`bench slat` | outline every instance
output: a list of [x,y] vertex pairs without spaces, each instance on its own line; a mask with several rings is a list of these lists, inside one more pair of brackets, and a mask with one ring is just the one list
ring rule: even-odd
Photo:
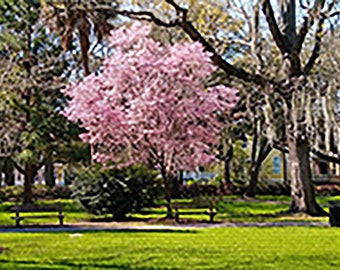
[[26,216],[12,217],[10,218],[14,220],[19,219],[21,220],[26,219],[39,219],[50,218],[59,217],[57,218],[61,217],[65,217],[65,215],[29,215],[31,216]]
[[176,212],[177,214],[182,215],[198,215],[196,214],[201,215],[207,215],[212,214],[216,214],[218,213],[214,211],[212,212],[206,211],[204,212]]
[[182,212],[177,210],[176,208],[175,217],[176,222],[179,222],[179,219],[180,215],[208,215],[210,219],[209,218],[209,222],[213,222],[214,217],[217,213],[217,212],[212,210],[212,208],[209,212],[208,210],[201,212],[185,211]]

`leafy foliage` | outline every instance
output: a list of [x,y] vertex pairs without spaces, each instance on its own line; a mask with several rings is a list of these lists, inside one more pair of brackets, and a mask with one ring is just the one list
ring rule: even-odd
[[91,37],[94,34],[97,39],[97,44],[101,42],[104,36],[109,34],[109,32],[114,28],[110,21],[115,17],[109,12],[118,5],[113,1],[106,0],[86,1],[73,0],[69,1],[52,1],[40,0],[42,8],[41,9],[41,17],[47,24],[50,31],[60,36],[60,43],[64,50],[66,51],[74,49],[72,45],[75,34],[77,35],[81,51],[81,60],[83,64],[84,74],[86,76],[90,74],[89,57],[89,50],[93,41]]
[[75,145],[74,141],[78,140],[79,129],[76,123],[71,123],[59,113],[66,104],[66,99],[60,91],[67,80],[65,72],[69,64],[66,60],[61,48],[57,41],[57,36],[50,33],[40,19],[40,11],[41,7],[39,1],[14,1],[9,0],[0,2],[0,14],[1,20],[0,43],[1,61],[0,70],[1,74],[0,87],[0,98],[1,127],[0,131],[1,137],[6,139],[1,146],[6,144],[11,146],[7,153],[17,168],[25,177],[25,201],[31,202],[31,184],[38,170],[44,163],[45,159],[64,161],[72,159],[69,149],[70,145]]
[[154,200],[160,192],[160,181],[157,177],[157,173],[153,172],[142,166],[137,165],[121,169],[103,169],[100,165],[96,165],[90,168],[84,168],[78,171],[74,178],[72,185],[73,194],[89,212],[96,214],[111,214],[116,218],[122,218],[127,214],[137,212],[143,208],[152,206]]

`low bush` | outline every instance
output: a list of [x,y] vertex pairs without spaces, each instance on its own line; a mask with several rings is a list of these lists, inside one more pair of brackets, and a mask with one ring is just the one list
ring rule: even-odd
[[[71,191],[69,187],[67,186],[56,186],[51,189],[51,188],[46,185],[38,184],[32,186],[32,196],[34,200],[58,199],[69,199],[71,196]],[[24,189],[23,186],[7,186],[0,189],[0,202],[3,201],[11,201],[22,200],[23,196]]]
[[0,189],[3,192],[4,196],[4,201],[14,201],[18,199],[18,198],[22,198],[24,189],[23,190],[23,186],[6,186]]
[[51,190],[52,197],[55,199],[67,199],[71,198],[72,192],[69,186],[54,186]]
[[290,189],[290,185],[282,182],[266,181],[260,181],[256,187],[255,195],[285,195],[289,196],[291,193]]
[[80,201],[83,206],[91,213],[96,214],[111,214],[116,219],[124,219],[126,214],[138,212],[143,208],[153,206],[154,200],[161,192],[161,182],[156,172],[151,171],[144,167],[140,166],[133,166],[122,169],[116,169],[105,170],[98,164],[90,168],[83,168],[76,174],[71,187],[73,192],[73,196]]
[[218,187],[214,185],[205,184],[197,183],[199,182],[194,182],[194,183],[183,185],[182,185],[180,189],[180,193],[182,198],[194,198],[200,196],[217,196],[218,194]]
[[32,196],[35,200],[48,199],[53,199],[52,193],[50,188],[46,185],[38,184],[32,186]]
[[340,195],[340,186],[336,184],[328,184],[324,185],[321,185],[315,186],[315,191],[316,195],[321,196],[336,196]]
[[0,203],[1,203],[6,200],[6,198],[5,194],[1,189],[0,192]]

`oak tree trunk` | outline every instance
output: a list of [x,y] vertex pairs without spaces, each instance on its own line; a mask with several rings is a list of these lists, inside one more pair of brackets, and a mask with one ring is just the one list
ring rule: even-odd
[[310,163],[309,149],[309,145],[308,141],[294,138],[291,135],[288,141],[289,153],[289,170],[291,182],[291,196],[292,198],[290,210],[294,213],[304,213],[315,216],[325,215],[326,213],[317,203],[315,199],[314,189],[312,181]]

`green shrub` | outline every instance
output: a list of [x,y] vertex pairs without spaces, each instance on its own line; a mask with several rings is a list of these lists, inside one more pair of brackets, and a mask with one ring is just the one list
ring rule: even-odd
[[4,192],[1,190],[0,191],[0,203],[6,200],[6,196]]
[[32,196],[35,200],[44,199],[53,199],[51,189],[46,185],[38,184],[32,186]]
[[51,190],[52,197],[55,199],[67,199],[71,198],[72,192],[69,186],[54,186]]
[[22,198],[23,194],[24,191],[23,186],[6,186],[1,189],[5,196],[5,200],[8,201],[14,201],[18,199],[18,198]]
[[200,196],[217,196],[218,194],[218,187],[215,185],[205,184],[197,182],[192,182],[192,183],[184,185],[181,186],[180,192],[183,198],[194,198]]
[[[57,199],[69,199],[71,196],[71,191],[69,187],[67,186],[56,186],[51,189],[51,188],[46,185],[38,184],[32,186],[32,196],[34,200]],[[7,186],[0,189],[0,202],[3,201],[11,201],[22,200],[23,198],[24,187],[22,186]]]
[[258,185],[257,183],[255,194],[258,195],[285,195],[289,196],[291,194],[290,190],[290,186],[289,183],[277,182],[271,181],[267,180],[269,181],[259,181]]
[[116,168],[104,171],[100,165],[96,165],[91,168],[84,168],[78,171],[74,178],[72,185],[73,194],[90,213],[97,214],[112,214],[115,219],[120,219],[124,218],[126,214],[138,212],[143,208],[153,206],[154,199],[160,194],[160,180],[157,176],[157,172],[152,172],[146,168],[141,166],[132,166],[127,168],[121,169]]

